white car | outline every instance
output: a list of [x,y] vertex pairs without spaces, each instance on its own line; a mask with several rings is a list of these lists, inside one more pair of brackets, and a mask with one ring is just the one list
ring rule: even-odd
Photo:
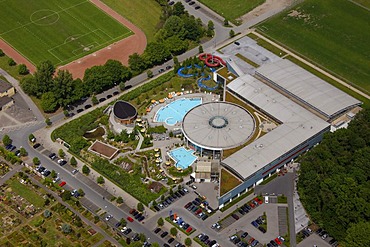
[[108,221],[112,218],[112,215],[107,215],[109,216],[106,216],[105,220]]
[[127,227],[124,227],[120,230],[123,234],[126,229],[127,231]]
[[53,183],[57,183],[56,182],[60,181],[60,179],[61,178],[57,177],[53,179]]
[[195,191],[197,188],[195,185],[191,185],[191,189],[192,187]]

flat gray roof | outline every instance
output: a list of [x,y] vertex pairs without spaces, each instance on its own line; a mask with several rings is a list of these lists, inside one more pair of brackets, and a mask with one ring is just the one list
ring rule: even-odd
[[261,109],[266,113],[272,116],[283,123],[279,126],[227,158],[221,162],[245,179],[252,175],[259,170],[264,168],[268,164],[295,148],[300,144],[326,128],[330,125],[322,119],[307,110],[275,90],[250,75],[245,75],[238,78],[227,85],[227,88]]
[[328,118],[331,118],[340,113],[361,103],[360,101],[347,94],[307,71],[287,59],[283,59],[281,60],[277,60],[272,63],[262,65],[262,66],[256,69],[256,74],[261,76],[271,83],[287,93],[293,97],[314,109],[316,111]]
[[182,129],[185,137],[198,146],[209,149],[218,150],[231,148],[239,146],[245,143],[252,135],[255,129],[255,121],[251,114],[244,108],[235,104],[227,102],[209,102],[195,107],[188,112],[184,117],[182,124]]
[[5,81],[0,79],[0,93],[6,92],[8,90],[13,87],[11,84]]

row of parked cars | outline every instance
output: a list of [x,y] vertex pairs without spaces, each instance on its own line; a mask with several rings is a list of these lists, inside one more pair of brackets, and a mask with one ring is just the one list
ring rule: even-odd
[[216,240],[210,240],[209,236],[204,233],[201,234],[196,237],[201,241],[201,242],[210,247],[218,247],[220,246],[217,242]]
[[[319,228],[316,232],[323,240],[327,240],[325,239],[329,238],[329,234],[324,230],[321,228]],[[305,237],[309,236],[312,232],[313,231],[309,228],[306,228],[302,230],[302,233],[304,236]],[[329,242],[329,244],[335,247],[338,246],[338,242],[337,241],[335,238],[332,238]]]
[[[145,218],[145,216],[140,212],[135,209],[131,209],[129,212],[132,216],[140,222],[144,220]],[[131,222],[133,222],[133,219],[130,217],[126,218]]]
[[191,225],[187,223],[182,219],[182,218],[178,216],[175,218],[174,214],[170,215],[170,220],[172,221],[188,233],[193,232],[191,231],[196,230],[192,228],[194,227],[189,226]]
[[[192,0],[186,0],[184,1],[190,5],[194,5],[196,2]],[[195,5],[194,7],[196,10],[200,9],[200,6],[199,5]]]
[[283,237],[279,236],[278,237],[272,240],[268,243],[267,244],[266,246],[269,247],[277,247],[282,245],[282,243],[286,240]]
[[210,216],[208,214],[212,213],[212,210],[208,209],[207,210],[208,204],[208,202],[203,200],[198,197],[197,196],[194,200],[185,204],[184,208],[191,212],[196,216],[204,221],[205,220]]
[[166,198],[157,205],[154,206],[154,209],[157,211],[159,211],[167,207],[171,204],[176,200],[180,198],[189,192],[186,188],[182,188],[175,192],[171,195]]
[[231,236],[229,239],[231,242],[240,247],[247,247],[251,246],[253,247],[257,245],[260,242],[252,237],[251,236],[247,242],[246,239],[248,235],[248,233],[247,232],[243,232],[240,237],[240,238],[236,235]]
[[[99,97],[98,102],[101,103],[107,100],[108,99],[112,98],[112,97],[117,95],[120,93],[117,91],[115,91],[111,94],[109,94],[105,97],[100,98]],[[92,105],[90,104],[86,104],[84,107],[84,109],[82,108],[77,109],[76,112],[79,113],[83,112],[85,108],[86,110],[92,107]],[[69,116],[73,116],[74,115],[70,113]],[[83,100],[85,100],[88,98],[83,98]]]
[[266,229],[265,228],[261,226],[264,222],[265,224],[265,219],[261,216],[259,216],[256,220],[252,221],[251,224],[263,233],[266,233]]
[[[169,233],[167,231],[163,231],[162,230],[161,228],[156,228],[154,231],[155,234],[159,234],[159,232],[161,238],[166,238],[164,237],[168,236]],[[172,243],[176,240],[172,237],[171,237],[167,240],[167,244],[166,242],[163,246],[168,247],[171,245],[167,245]],[[161,234],[160,232],[162,231],[162,232]]]

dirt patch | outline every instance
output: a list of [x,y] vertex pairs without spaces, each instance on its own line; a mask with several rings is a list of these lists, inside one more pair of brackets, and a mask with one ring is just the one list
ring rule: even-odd
[[256,17],[277,9],[285,8],[293,4],[293,0],[266,0],[265,3],[262,4],[254,9],[243,16],[241,18],[243,23],[245,23],[255,18]]
[[69,70],[72,74],[74,78],[83,78],[84,72],[86,69],[96,65],[100,65],[104,64],[107,60],[112,59],[117,60],[121,62],[125,65],[128,65],[128,60],[129,56],[136,52],[137,53],[141,54],[145,49],[147,42],[145,34],[140,29],[123,17],[103,3],[98,0],[91,0],[91,2],[108,14],[131,30],[134,34],[129,37],[115,43],[98,51],[63,66],[61,66],[57,69],[64,70]]

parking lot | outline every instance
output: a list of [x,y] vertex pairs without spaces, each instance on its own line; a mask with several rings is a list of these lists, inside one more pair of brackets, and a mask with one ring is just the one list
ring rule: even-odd
[[323,240],[316,234],[311,234],[310,236],[306,238],[296,246],[299,247],[311,247],[315,245],[317,245],[319,247],[331,247],[331,245],[324,240]]

